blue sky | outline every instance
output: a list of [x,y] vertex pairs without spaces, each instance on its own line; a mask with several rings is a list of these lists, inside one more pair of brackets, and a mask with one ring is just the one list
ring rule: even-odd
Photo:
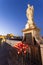
[[40,34],[43,35],[43,0],[0,0],[0,34],[3,34],[12,33],[16,35],[22,35],[22,32],[21,32],[24,28],[26,23],[27,23],[26,13],[27,5],[29,4],[34,6],[34,21],[36,24],[40,29]]

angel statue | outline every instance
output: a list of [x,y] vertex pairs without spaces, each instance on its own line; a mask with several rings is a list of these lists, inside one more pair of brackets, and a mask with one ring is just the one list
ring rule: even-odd
[[28,3],[28,7],[26,11],[26,15],[29,21],[33,20],[33,16],[34,10],[33,6],[30,6]]

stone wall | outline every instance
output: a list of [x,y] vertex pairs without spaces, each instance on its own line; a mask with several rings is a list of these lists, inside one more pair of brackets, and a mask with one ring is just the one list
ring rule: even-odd
[[[2,43],[0,46],[0,64],[3,65],[41,65],[40,61],[41,63],[40,59],[39,48],[37,45],[29,45],[29,52],[28,50],[26,54],[24,54],[22,50],[22,53],[18,54],[17,51],[17,49],[13,47],[13,46],[8,43]],[[40,48],[41,48],[41,47],[40,46]]]

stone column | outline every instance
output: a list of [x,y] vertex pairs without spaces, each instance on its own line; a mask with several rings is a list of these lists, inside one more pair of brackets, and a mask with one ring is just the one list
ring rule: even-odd
[[40,44],[41,56],[42,65],[43,65],[43,44]]

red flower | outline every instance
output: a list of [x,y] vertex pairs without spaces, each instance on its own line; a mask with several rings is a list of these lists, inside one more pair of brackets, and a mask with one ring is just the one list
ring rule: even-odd
[[19,55],[22,51],[25,53],[26,53],[26,52],[29,47],[28,45],[21,42],[22,43],[18,43],[13,46],[17,49]]

